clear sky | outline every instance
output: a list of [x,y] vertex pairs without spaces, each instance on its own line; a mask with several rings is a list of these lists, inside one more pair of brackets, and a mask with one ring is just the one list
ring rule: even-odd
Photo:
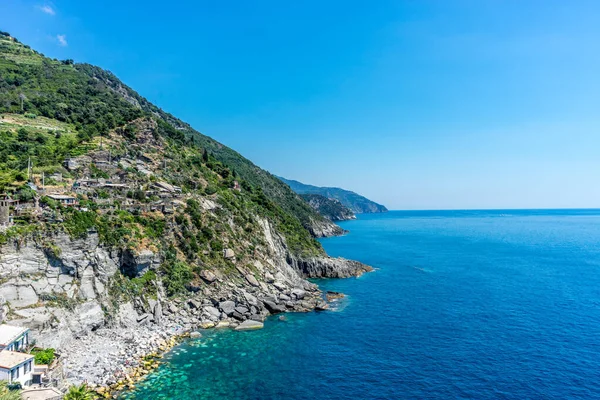
[[600,207],[600,1],[557,0],[319,1],[201,1],[56,0],[52,1],[0,0],[0,27],[50,57],[93,63],[110,70],[148,99],[278,175],[317,185],[338,186],[359,192],[394,209],[585,207]]

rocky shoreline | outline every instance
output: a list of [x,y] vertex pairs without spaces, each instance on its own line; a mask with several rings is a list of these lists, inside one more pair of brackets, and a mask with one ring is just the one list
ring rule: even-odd
[[[324,310],[328,308],[327,299],[316,285],[303,279],[299,280],[293,286],[281,275],[264,284],[266,291],[254,286],[226,284],[219,290],[215,284],[215,290],[208,289],[188,298],[155,303],[141,315],[126,304],[120,308],[118,318],[122,324],[104,327],[71,342],[68,356],[63,362],[63,370],[66,380],[72,383],[88,382],[98,387],[107,387],[113,390],[120,390],[132,384],[150,370],[144,371],[144,356],[162,354],[171,348],[179,338],[201,329],[220,328],[234,329],[252,320],[261,325],[268,316],[288,312],[308,312],[316,310]],[[328,259],[336,265],[350,263],[354,266],[360,265],[353,276],[357,276],[370,269],[367,266],[341,259]],[[122,321],[129,321],[129,327],[124,327]],[[327,265],[324,260],[320,265]]]
[[[136,383],[159,366],[161,357],[184,338],[201,336],[201,329],[221,329],[250,330],[262,328],[264,320],[271,312],[262,319],[247,319],[243,321],[238,317],[220,315],[219,321],[195,320],[193,302],[181,302],[176,312],[166,316],[163,325],[147,325],[147,329],[131,328],[126,329],[102,328],[73,342],[68,356],[63,362],[62,368],[67,381],[77,383],[86,382],[103,396],[110,397],[124,390],[132,390]],[[305,302],[298,307],[286,307],[285,312],[306,312],[318,310],[326,310],[330,305],[320,298]],[[207,304],[201,309],[206,310],[218,309],[222,315],[231,308],[228,300],[224,305],[212,306]],[[275,302],[272,298],[264,300],[276,307],[281,306],[280,302]],[[191,315],[188,317],[178,318],[183,315],[182,310]],[[234,313],[245,306],[237,305],[234,309]]]
[[[166,353],[183,336],[204,329],[219,327],[246,329],[260,328],[267,316],[288,312],[305,312],[328,309],[328,304],[320,288],[305,278],[345,277],[358,276],[373,269],[361,263],[340,258],[321,257],[301,258],[290,253],[281,237],[273,231],[267,222],[263,221],[267,252],[256,258],[252,265],[236,265],[234,270],[226,273],[217,269],[202,270],[200,281],[191,284],[185,297],[168,297],[159,281],[158,294],[117,301],[111,291],[111,279],[120,270],[134,271],[138,274],[159,267],[161,259],[155,254],[147,251],[126,257],[101,245],[96,234],[90,233],[86,239],[72,240],[65,234],[13,243],[0,246],[0,272],[4,278],[0,285],[3,318],[8,322],[30,328],[38,346],[55,348],[60,355],[60,373],[54,373],[55,383],[61,390],[72,384],[87,383],[107,396],[132,384],[151,369],[154,364],[144,357]],[[51,239],[58,252],[49,252],[45,243]]]

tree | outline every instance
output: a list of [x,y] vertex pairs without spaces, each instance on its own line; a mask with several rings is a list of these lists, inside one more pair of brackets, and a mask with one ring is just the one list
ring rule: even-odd
[[98,395],[92,390],[85,384],[86,383],[76,386],[71,386],[65,395],[63,399],[66,400],[93,400],[98,399]]
[[208,162],[209,156],[208,157],[208,152],[205,148],[202,155],[202,159],[204,163]]
[[144,191],[140,189],[139,189],[134,192],[134,199],[138,200],[139,201],[143,201],[146,199],[146,195]]

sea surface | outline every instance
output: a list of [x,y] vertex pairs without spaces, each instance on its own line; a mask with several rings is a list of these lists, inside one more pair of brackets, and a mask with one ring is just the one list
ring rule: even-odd
[[263,330],[253,332],[203,331],[203,337],[183,343],[166,356],[167,362],[122,399],[547,399],[600,399],[600,210],[507,210],[503,211],[421,211],[366,215],[341,224],[351,234],[321,241],[329,254],[360,260],[378,269],[357,279],[318,281],[323,289],[346,292],[347,298],[337,303],[332,311],[303,314],[287,314],[287,321],[268,319]]

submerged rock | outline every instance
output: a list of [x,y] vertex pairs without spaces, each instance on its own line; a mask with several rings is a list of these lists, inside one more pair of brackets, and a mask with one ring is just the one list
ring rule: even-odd
[[326,295],[327,301],[331,301],[335,299],[337,299],[344,298],[345,296],[343,293],[331,291],[327,291]]

